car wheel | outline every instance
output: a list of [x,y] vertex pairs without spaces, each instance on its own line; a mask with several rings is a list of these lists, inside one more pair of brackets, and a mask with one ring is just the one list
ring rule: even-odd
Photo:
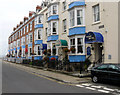
[[92,79],[93,82],[96,83],[98,82],[98,77],[97,76],[93,76]]

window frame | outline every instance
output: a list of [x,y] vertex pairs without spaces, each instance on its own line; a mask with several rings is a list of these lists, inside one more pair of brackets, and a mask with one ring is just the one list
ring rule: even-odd
[[66,33],[67,31],[67,19],[64,19],[63,22],[63,33]]
[[[93,15],[93,22],[99,22],[100,20],[100,6],[101,5],[97,4],[93,6],[92,5]],[[97,8],[98,6],[98,12],[95,12],[95,8]],[[96,17],[97,17],[96,15],[98,15],[99,18],[98,19],[98,21]]]
[[[83,5],[82,7],[76,8],[73,9],[69,11],[69,28],[78,27],[78,26],[82,27],[80,26],[85,26],[85,7]],[[77,12],[78,10],[82,10],[82,17],[81,15],[82,19],[82,24],[78,25],[77,22]],[[71,16],[72,11],[74,14],[73,19]],[[72,24],[73,22],[73,26]]]
[[[75,38],[75,49],[76,49],[75,53],[72,53],[71,51],[70,56],[71,54],[76,55],[85,55],[85,35],[77,35],[75,36],[69,37],[69,48],[71,48],[71,44],[70,40]],[[77,50],[78,52],[78,47],[77,40],[78,38],[82,38],[83,39],[82,44],[83,42],[83,53],[78,53]]]

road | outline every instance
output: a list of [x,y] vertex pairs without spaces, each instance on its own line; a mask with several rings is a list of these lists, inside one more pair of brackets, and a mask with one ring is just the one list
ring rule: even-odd
[[80,88],[75,86],[59,83],[56,81],[52,81],[48,79],[40,77],[41,76],[37,76],[28,72],[24,71],[21,70],[11,66],[11,65],[4,63],[2,65],[2,93],[99,93],[101,92],[89,90],[84,88]]

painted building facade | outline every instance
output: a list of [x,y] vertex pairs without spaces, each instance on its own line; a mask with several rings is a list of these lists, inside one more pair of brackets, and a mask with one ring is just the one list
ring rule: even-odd
[[[10,35],[9,40],[9,53],[19,58],[20,57],[25,58],[32,59],[32,57],[36,60],[40,60],[43,58],[44,54],[42,53],[44,49],[49,49],[51,52],[50,58],[54,57],[57,59],[62,59],[65,57],[65,53],[63,50],[64,48],[75,49],[75,51],[68,54],[69,62],[74,63],[84,61],[88,58],[93,62],[115,63],[119,63],[120,61],[119,57],[120,53],[119,46],[120,48],[119,39],[119,29],[118,25],[119,21],[118,15],[119,17],[119,6],[120,6],[119,2],[90,2],[82,0],[46,0],[42,2],[41,6],[37,6],[36,8],[36,12],[30,12],[29,17],[29,18],[24,17],[24,22],[19,25],[15,28],[13,34]],[[20,54],[21,52],[21,56],[19,56]]]

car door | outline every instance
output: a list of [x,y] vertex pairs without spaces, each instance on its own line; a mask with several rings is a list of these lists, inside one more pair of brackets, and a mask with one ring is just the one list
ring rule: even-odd
[[109,65],[108,67],[109,79],[115,81],[120,81],[120,68],[118,67],[116,66],[118,65]]
[[101,80],[104,79],[106,80],[108,77],[108,72],[107,74],[108,66],[107,64],[103,64],[99,66],[96,68],[96,70],[97,74],[96,72],[97,75]]

